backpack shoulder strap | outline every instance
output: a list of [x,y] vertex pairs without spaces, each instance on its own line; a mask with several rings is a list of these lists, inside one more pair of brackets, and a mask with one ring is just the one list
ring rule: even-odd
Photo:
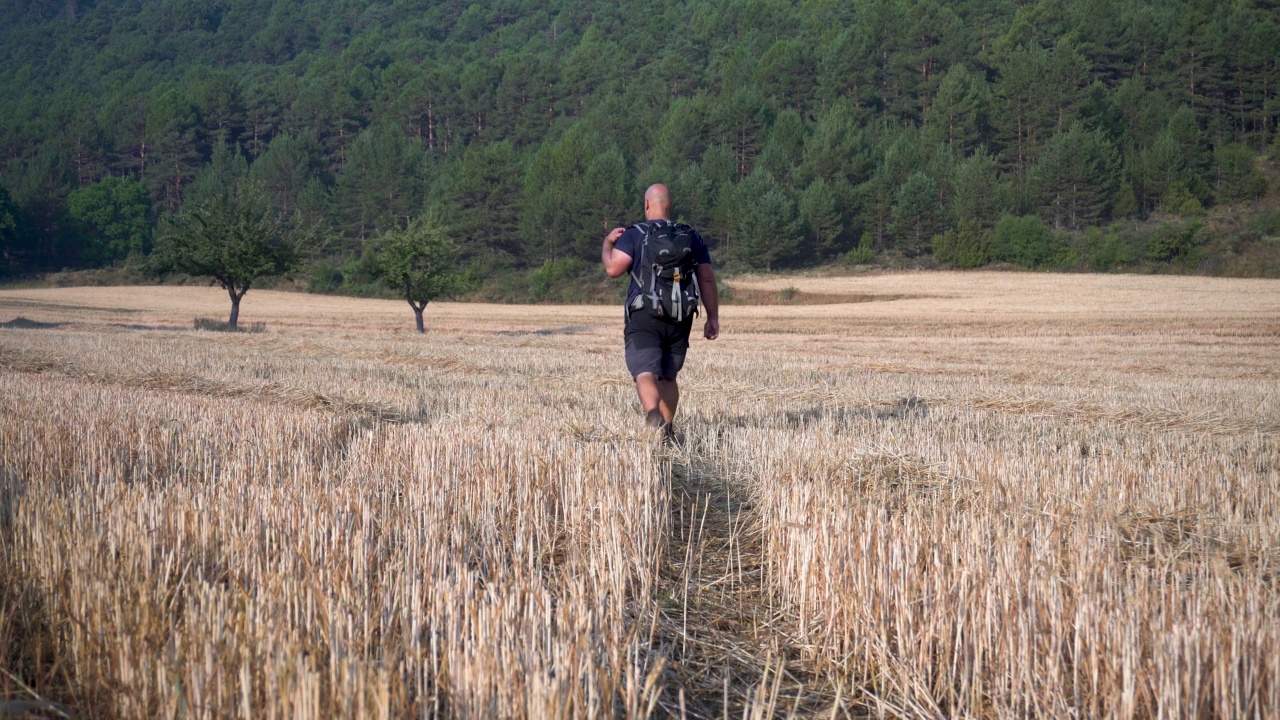
[[649,233],[651,227],[648,221],[643,221],[630,226],[634,229],[638,230],[641,234],[640,245],[638,249],[638,256],[633,257],[631,276],[639,286],[643,287],[643,282],[638,271],[644,264],[645,245],[647,244]]

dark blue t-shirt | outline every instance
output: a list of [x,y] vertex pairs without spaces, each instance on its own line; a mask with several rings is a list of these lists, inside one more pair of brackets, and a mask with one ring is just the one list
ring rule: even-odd
[[[642,292],[636,280],[640,259],[641,245],[646,231],[651,223],[666,223],[665,219],[643,222],[627,228],[614,245],[615,249],[628,255],[632,258],[629,274],[630,278],[626,302],[626,306],[630,306],[631,301]],[[695,265],[711,263],[708,247],[699,233],[693,229],[692,234],[692,247]]]

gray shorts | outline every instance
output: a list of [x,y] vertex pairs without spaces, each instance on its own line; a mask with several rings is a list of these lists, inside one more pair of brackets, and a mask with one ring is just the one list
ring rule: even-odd
[[655,317],[645,310],[631,312],[627,320],[625,332],[625,357],[627,366],[633,378],[643,373],[653,373],[658,380],[675,380],[683,365],[688,347],[693,318],[691,317],[679,322]]

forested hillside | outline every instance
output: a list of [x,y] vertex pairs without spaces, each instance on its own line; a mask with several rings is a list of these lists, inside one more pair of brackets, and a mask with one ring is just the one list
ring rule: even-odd
[[[0,10],[0,256],[6,273],[111,265],[146,256],[165,217],[231,175],[246,175],[301,229],[315,288],[359,284],[371,239],[435,207],[477,273],[555,268],[570,274],[598,256],[598,239],[609,226],[640,219],[639,192],[651,181],[671,184],[682,216],[705,230],[719,261],[741,268],[775,269],[843,259],[914,258],[963,267],[1003,261],[1029,266],[1102,269],[1145,263],[1201,263],[1213,239],[1200,218],[1215,206],[1252,201],[1267,193],[1264,156],[1280,151],[1280,3],[1269,0],[1040,0],[813,0],[644,0],[622,3],[581,0],[394,0],[378,3],[343,0],[4,0]],[[1264,213],[1215,252],[1244,253],[1280,234],[1280,215]]]

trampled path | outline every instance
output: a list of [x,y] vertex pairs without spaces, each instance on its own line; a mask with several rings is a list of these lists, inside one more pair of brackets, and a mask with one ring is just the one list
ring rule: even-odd
[[657,591],[657,643],[667,660],[658,714],[692,718],[762,718],[818,715],[831,718],[834,692],[804,668],[792,643],[787,618],[777,613],[766,586],[763,544],[747,490],[713,462],[697,436],[681,440],[668,451],[672,454],[671,524],[661,581]]

